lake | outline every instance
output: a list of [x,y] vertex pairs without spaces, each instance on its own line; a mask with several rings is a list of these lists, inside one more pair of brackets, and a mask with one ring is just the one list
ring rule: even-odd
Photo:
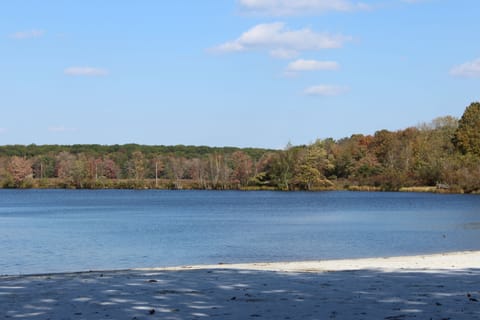
[[406,255],[480,249],[480,196],[412,193],[324,192],[163,191],[98,190],[0,190],[0,274],[47,273],[52,272],[202,264],[329,259]]

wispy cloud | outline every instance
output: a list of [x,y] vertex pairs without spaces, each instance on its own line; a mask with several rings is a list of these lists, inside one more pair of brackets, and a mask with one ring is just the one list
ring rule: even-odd
[[299,59],[292,62],[287,66],[287,71],[292,72],[310,71],[331,70],[336,70],[339,68],[339,64],[334,61],[327,61],[309,60]]
[[347,0],[239,0],[238,2],[241,8],[246,11],[253,13],[280,16],[306,14],[319,14],[331,11],[350,11],[370,9],[370,6],[364,3],[358,2],[354,2]]
[[471,61],[455,66],[450,70],[450,74],[453,76],[464,77],[480,77],[480,58],[476,58],[478,59]]
[[348,90],[348,88],[343,86],[329,85],[318,85],[314,86],[310,86],[304,90],[304,94],[314,96],[337,96],[346,93]]
[[86,66],[82,67],[75,66],[73,67],[69,67],[64,70],[64,74],[71,76],[105,76],[109,74],[108,70],[102,68],[90,67]]
[[59,126],[52,126],[48,128],[48,131],[54,133],[74,132],[78,130],[75,128],[71,128],[61,125]]
[[326,33],[318,33],[307,28],[296,30],[289,30],[284,23],[278,22],[273,23],[260,24],[253,27],[241,35],[236,39],[222,44],[213,48],[213,52],[219,52],[223,53],[247,51],[252,50],[267,50],[272,56],[282,58],[291,58],[303,51],[335,48],[339,48],[343,46],[345,42],[351,40],[351,37],[340,35],[333,35]]
[[288,49],[274,49],[270,51],[270,55],[273,57],[281,59],[288,59],[295,58],[299,54],[296,50]]
[[0,134],[6,133],[8,130],[9,129],[3,128],[0,127]]
[[430,0],[401,0],[401,2],[410,3],[417,3],[429,1]]
[[20,31],[10,34],[9,36],[10,38],[20,40],[34,38],[42,37],[45,33],[45,31],[43,30],[34,29],[25,31]]

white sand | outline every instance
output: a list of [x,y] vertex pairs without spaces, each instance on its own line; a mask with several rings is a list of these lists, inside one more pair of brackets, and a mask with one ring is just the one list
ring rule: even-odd
[[154,269],[143,269],[146,270],[173,270],[196,269],[227,268],[236,270],[241,269],[271,271],[292,272],[314,272],[337,271],[343,271],[369,269],[376,269],[394,271],[398,271],[404,269],[422,269],[426,270],[480,268],[480,251],[470,251],[466,252],[456,252],[440,254],[413,256],[392,257],[382,258],[352,259],[336,260],[312,261],[265,263],[232,264],[216,265],[187,266],[170,268]]
[[278,263],[263,263],[132,270],[26,276],[12,276],[0,277],[0,319],[203,319],[207,318],[230,319],[382,319],[390,320],[417,319],[480,319],[480,251],[423,256],[368,259]]

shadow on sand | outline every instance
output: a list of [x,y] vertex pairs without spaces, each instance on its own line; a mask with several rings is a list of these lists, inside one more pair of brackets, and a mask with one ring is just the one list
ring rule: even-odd
[[423,271],[384,272],[376,270],[349,271],[318,273],[285,273],[262,271],[214,269],[208,270],[160,271],[116,271],[12,277],[0,277],[0,319],[202,319],[206,318],[231,319],[383,319],[393,320],[414,319],[480,319],[480,269],[429,272]]

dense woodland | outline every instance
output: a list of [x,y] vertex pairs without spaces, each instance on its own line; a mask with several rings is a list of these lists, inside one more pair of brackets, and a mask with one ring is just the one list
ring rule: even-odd
[[359,190],[406,190],[473,193],[480,191],[480,103],[471,103],[460,119],[449,116],[438,118],[428,123],[393,132],[385,130],[378,131],[373,135],[356,134],[336,141],[332,139],[318,140],[311,144],[298,146],[287,145],[284,150],[274,150],[251,148],[216,148],[200,146],[149,146],[132,144],[107,146],[97,145],[74,145],[70,146],[52,145],[14,145],[0,146],[0,186],[7,188],[117,188],[141,189],[148,188],[173,189],[210,189],[225,190],[232,189],[253,190],[260,189],[283,190],[325,190],[336,189]]

